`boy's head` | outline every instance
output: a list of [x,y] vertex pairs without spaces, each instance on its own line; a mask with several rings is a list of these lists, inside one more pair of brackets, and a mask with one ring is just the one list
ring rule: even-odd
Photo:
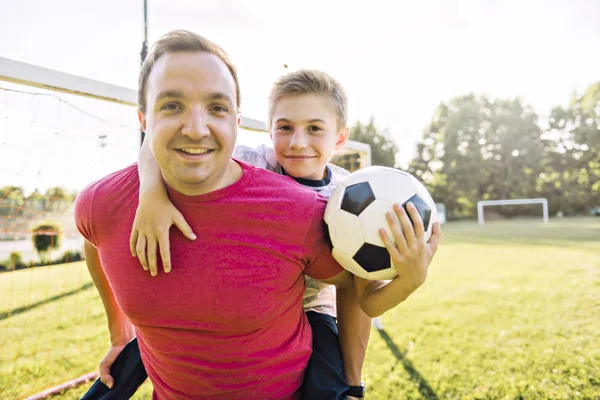
[[172,31],[163,36],[154,44],[142,66],[139,79],[139,119],[149,141],[150,147],[167,183],[180,192],[189,195],[205,193],[219,186],[231,164],[231,157],[235,144],[239,119],[240,91],[235,67],[223,49],[206,38],[189,31]]
[[315,70],[300,70],[283,75],[274,84],[269,95],[269,130],[277,158],[287,174],[297,178],[316,179],[323,179],[326,173],[325,166],[330,160],[335,150],[341,150],[348,138],[347,115],[348,103],[346,94],[340,83],[324,72]]

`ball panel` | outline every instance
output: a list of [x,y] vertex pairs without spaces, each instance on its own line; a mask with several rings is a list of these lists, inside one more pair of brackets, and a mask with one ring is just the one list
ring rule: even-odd
[[345,253],[350,254],[355,254],[364,243],[364,239],[359,220],[355,215],[346,212],[342,210],[339,210],[334,216],[331,223],[327,224],[328,233],[334,248],[338,248]]
[[393,203],[383,200],[377,199],[367,207],[358,217],[365,242],[382,247],[385,246],[384,245],[377,231],[381,228],[385,229],[389,237],[393,240],[393,236],[386,219],[385,213],[393,210]]
[[346,187],[359,183],[369,181],[369,175],[374,172],[375,167],[367,167],[354,172],[347,176],[341,183]]
[[406,212],[414,227],[414,223],[411,217],[406,208],[407,202],[412,202],[417,209],[418,213],[420,216],[423,222],[424,229],[427,230],[430,225],[431,209],[430,205],[425,202],[419,195],[416,194],[410,198],[402,205]]
[[333,191],[329,199],[328,200],[324,214],[324,218],[325,222],[329,224],[333,220],[334,216],[340,208],[345,189],[343,185],[339,184]]
[[391,267],[391,258],[386,248],[384,247],[376,246],[368,243],[364,243],[353,258],[366,272],[373,272],[388,269]]
[[369,183],[367,182],[363,182],[348,186],[347,186],[344,192],[341,204],[341,209],[357,216],[375,200],[375,197]]
[[333,248],[332,254],[334,258],[342,267],[355,275],[364,279],[368,279],[367,278],[368,273],[358,265],[354,259],[350,256],[342,252],[336,248]]
[[372,173],[369,177],[369,184],[370,184],[376,199],[388,200],[394,202],[402,203],[414,194],[416,189],[413,182],[410,178],[410,175],[402,171],[387,168],[381,170],[376,173]]
[[398,276],[396,271],[394,268],[390,268],[390,269],[367,273],[367,277],[364,279],[371,280],[389,280],[393,279]]

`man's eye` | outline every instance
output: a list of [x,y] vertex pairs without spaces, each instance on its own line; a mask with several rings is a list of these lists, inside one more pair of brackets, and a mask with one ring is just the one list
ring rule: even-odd
[[213,107],[213,111],[218,112],[226,112],[228,111],[226,107],[218,105]]
[[162,110],[167,110],[171,111],[180,109],[180,105],[176,103],[168,103],[161,107]]

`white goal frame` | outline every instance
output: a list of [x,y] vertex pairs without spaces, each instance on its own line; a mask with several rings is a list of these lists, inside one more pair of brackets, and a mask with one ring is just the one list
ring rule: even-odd
[[547,199],[543,198],[535,198],[531,199],[493,200],[488,200],[478,201],[477,205],[478,223],[483,226],[484,222],[484,212],[483,210],[484,206],[503,205],[513,205],[536,204],[542,204],[543,208],[543,219],[544,223],[548,223],[549,219],[548,214],[548,203]]

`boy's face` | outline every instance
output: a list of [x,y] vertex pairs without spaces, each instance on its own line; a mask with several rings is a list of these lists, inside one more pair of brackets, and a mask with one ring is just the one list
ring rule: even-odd
[[142,126],[148,135],[150,147],[167,183],[177,190],[185,194],[196,194],[208,191],[219,182],[226,170],[234,148],[237,134],[238,114],[235,102],[236,96],[235,81],[224,63],[215,55],[204,52],[191,53],[183,52],[162,55],[156,62],[148,78],[147,93],[147,115],[140,115]]
[[342,148],[348,137],[348,127],[338,130],[337,115],[333,101],[329,97],[317,94],[303,94],[299,95],[281,96],[274,105],[270,132],[277,159],[287,174],[293,177],[317,180],[325,178],[325,166],[330,160],[334,151]]

